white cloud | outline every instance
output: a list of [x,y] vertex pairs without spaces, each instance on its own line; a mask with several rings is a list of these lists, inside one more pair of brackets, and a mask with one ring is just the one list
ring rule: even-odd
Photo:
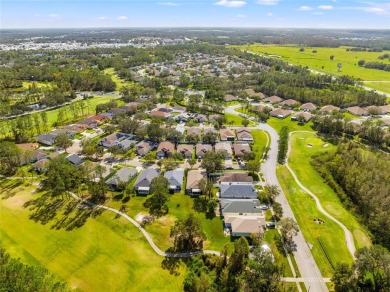
[[118,16],[117,19],[120,20],[126,20],[129,18],[126,16]]
[[176,6],[179,4],[172,2],[158,2],[159,5],[168,6]]
[[109,17],[103,16],[101,16],[96,18],[99,20],[105,20]]
[[245,1],[233,1],[225,0],[221,0],[215,3],[215,5],[216,5],[228,7],[232,7],[234,8],[238,7],[241,7],[247,4],[246,3]]
[[257,0],[256,3],[263,5],[277,5],[279,1],[280,0]]
[[270,13],[265,14],[269,17],[273,16],[273,13],[272,13],[268,12]]
[[248,16],[243,14],[238,14],[237,17],[240,18],[245,18]]
[[367,12],[374,13],[378,15],[389,15],[390,13],[390,11],[387,10],[383,8],[377,7],[373,7],[369,8],[366,8],[365,11]]
[[332,10],[333,8],[333,6],[329,5],[322,5],[318,6],[319,9],[328,10]]
[[308,11],[312,10],[312,8],[308,6],[302,6],[298,8],[298,10],[303,11]]

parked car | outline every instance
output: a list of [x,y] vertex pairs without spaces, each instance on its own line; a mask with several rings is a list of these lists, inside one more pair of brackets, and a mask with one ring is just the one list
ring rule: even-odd
[[269,206],[265,204],[261,204],[263,205],[260,205],[260,209],[264,210],[268,210],[269,208]]
[[267,228],[272,229],[276,228],[276,223],[274,222],[267,222],[266,225]]

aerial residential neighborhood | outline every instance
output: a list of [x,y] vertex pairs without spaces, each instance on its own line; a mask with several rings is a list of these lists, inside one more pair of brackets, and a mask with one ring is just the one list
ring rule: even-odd
[[308,2],[280,1],[142,1],[5,1],[0,13],[0,291],[170,291],[321,292],[390,291],[390,207],[390,62],[389,6],[383,2],[341,1]]

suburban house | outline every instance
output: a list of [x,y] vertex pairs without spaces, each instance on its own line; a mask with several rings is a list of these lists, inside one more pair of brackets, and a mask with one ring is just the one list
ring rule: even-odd
[[[118,146],[122,148],[126,146],[126,144],[120,144],[125,140],[130,140],[134,135],[124,133],[120,132],[118,132],[109,135],[101,139],[97,144],[107,148],[114,146]],[[131,144],[130,144],[127,149],[129,149]]]
[[105,121],[109,119],[109,118],[104,115],[100,114],[97,115],[95,115],[88,118],[96,121],[100,124],[98,125],[100,125],[104,123]]
[[365,109],[357,106],[352,106],[354,107],[350,107],[346,108],[346,111],[353,115],[358,116],[368,116],[369,114],[368,110]]
[[231,159],[233,155],[231,144],[230,142],[219,142],[215,144],[215,151],[224,151],[226,152],[225,159]]
[[108,179],[106,183],[110,189],[115,190],[119,188],[117,187],[121,185],[119,184],[124,184],[128,182],[135,177],[138,173],[138,171],[134,168],[130,168],[124,167],[120,169],[112,176],[112,177]]
[[35,143],[23,143],[19,144],[16,144],[17,147],[23,152],[27,151],[31,151],[36,150],[39,146],[39,144]]
[[221,184],[227,184],[231,183],[242,184],[253,184],[253,177],[249,176],[248,173],[244,172],[224,172],[222,176],[219,177],[218,182]]
[[288,107],[293,108],[299,104],[299,102],[293,99],[288,99],[286,100],[285,100],[281,102],[280,103],[281,106],[284,106]]
[[264,94],[260,92],[256,93],[253,89],[249,88],[244,90],[249,97],[252,98],[257,98],[264,99],[265,97],[265,95]]
[[280,102],[284,100],[281,97],[277,96],[273,95],[275,96],[271,96],[264,99],[263,102],[264,102],[272,104],[280,103]]
[[242,184],[231,183],[227,184],[220,184],[219,186],[220,192],[219,197],[221,198],[234,199],[257,199],[258,192],[256,190],[251,184]]
[[190,144],[179,144],[177,148],[177,152],[182,154],[187,159],[188,159],[192,158],[194,147],[194,145]]
[[250,153],[251,151],[250,145],[246,143],[234,143],[233,145],[234,155],[236,158],[240,158],[244,156],[246,152],[247,153]]
[[313,115],[307,112],[299,112],[301,113],[297,113],[291,117],[291,120],[299,121],[308,122],[312,119]]
[[226,94],[225,96],[224,94],[223,100],[226,102],[235,101],[239,99],[239,98],[240,97],[236,96],[230,94]]
[[220,129],[220,140],[223,141],[234,141],[236,136],[233,130],[226,128],[224,129]]
[[142,141],[135,145],[135,148],[138,155],[143,156],[150,152],[154,147],[154,144],[150,142],[144,141]]
[[196,127],[191,127],[187,129],[187,136],[197,136],[199,139],[200,140],[202,135],[201,130],[200,128]]
[[54,142],[54,140],[56,136],[51,134],[41,134],[37,136],[37,141],[42,144],[45,145],[51,146]]
[[220,116],[221,118],[221,115],[215,114],[211,115],[209,115],[209,122],[212,123],[213,123],[217,122],[217,120]]
[[212,145],[208,144],[203,144],[199,143],[197,144],[196,145],[196,157],[200,158],[204,156],[205,153],[210,152],[213,150]]
[[198,123],[204,123],[208,121],[208,119],[206,115],[202,114],[195,114],[194,117],[194,121]]
[[303,104],[300,108],[301,110],[306,111],[313,111],[317,109],[317,106],[315,104],[311,103],[307,103]]
[[49,157],[49,155],[44,152],[44,151],[40,149],[37,149],[32,151],[28,150],[23,152],[20,158],[20,161],[21,165],[24,165],[28,163],[34,163],[41,160],[50,158]]
[[184,170],[180,169],[178,170],[166,171],[164,175],[164,177],[168,179],[169,183],[169,190],[172,192],[180,192],[182,187],[184,176]]
[[98,127],[99,123],[98,121],[88,118],[82,120],[77,122],[76,124],[86,128],[94,128]]
[[71,155],[66,158],[71,164],[75,165],[79,165],[83,163],[83,159],[77,155],[75,154],[73,154]]
[[218,132],[215,128],[207,127],[209,128],[204,128],[203,134],[206,135],[208,133],[214,133],[218,134]]
[[65,129],[58,129],[51,131],[50,134],[56,136],[60,134],[66,134],[70,139],[74,139],[76,134],[76,132],[67,130]]
[[224,218],[232,216],[259,216],[263,217],[264,215],[263,211],[260,207],[260,201],[257,199],[222,199],[220,203],[221,213]]
[[282,119],[283,119],[289,116],[289,114],[290,116],[292,112],[291,110],[287,110],[279,108],[277,109],[276,109],[270,112],[270,116],[276,117]]
[[149,114],[150,117],[167,118],[169,118],[171,115],[171,113],[166,111],[163,111],[160,109],[156,110],[152,110]]
[[47,168],[47,166],[50,161],[50,160],[46,158],[41,160],[40,160],[34,163],[33,166],[35,171],[39,173],[40,173],[44,172]]
[[173,108],[173,112],[183,113],[186,112],[186,108],[182,106],[176,106],[174,107]]
[[65,126],[64,125],[64,129],[70,131],[78,133],[84,132],[87,127],[85,125],[77,124],[73,124]]
[[204,177],[204,174],[199,170],[190,170],[187,175],[186,192],[186,194],[193,195],[200,195],[201,193],[201,191],[198,184],[200,180]]
[[134,185],[134,189],[137,193],[138,194],[146,194],[146,195],[150,193],[150,185],[152,180],[159,175],[156,169],[152,168],[150,168],[142,171],[140,175],[138,177]]
[[175,117],[175,120],[178,122],[187,122],[191,119],[191,115],[189,113],[183,112],[185,113],[182,113]]
[[159,159],[164,157],[168,157],[172,156],[173,153],[175,148],[175,144],[172,144],[174,143],[168,141],[164,141],[159,144],[157,150],[157,158]]
[[334,111],[339,112],[340,110],[340,108],[332,105],[325,105],[327,106],[323,106],[320,110],[320,112],[326,112],[330,113]]
[[240,142],[241,141],[253,142],[253,137],[251,133],[250,129],[243,127],[236,129],[237,138]]
[[390,113],[390,105],[384,105],[379,107],[381,111],[381,114],[386,114]]
[[259,112],[270,111],[268,112],[272,111],[273,108],[269,106],[261,105],[256,105],[258,106],[254,106],[254,110],[258,112]]
[[264,227],[266,221],[256,217],[246,217],[240,216],[236,217],[232,216],[224,220],[225,228],[230,229],[231,236],[236,237],[250,237],[252,233],[261,237],[264,233]]

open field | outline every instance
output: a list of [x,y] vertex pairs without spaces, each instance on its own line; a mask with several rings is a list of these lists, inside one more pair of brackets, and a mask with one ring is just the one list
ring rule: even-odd
[[[94,219],[89,218],[83,226],[67,232],[64,228],[58,230],[51,228],[50,224],[44,225],[29,219],[30,210],[23,208],[23,204],[37,196],[31,194],[32,188],[24,186],[12,197],[0,201],[0,236],[2,245],[15,257],[20,257],[24,263],[36,265],[40,263],[69,283],[70,288],[85,291],[176,291],[182,290],[182,283],[185,269],[181,267],[179,276],[173,276],[168,271],[161,268],[162,257],[157,256],[142,235],[133,225],[121,218],[116,219],[114,214],[107,212],[100,215]],[[4,187],[9,182],[1,181]]]
[[[243,126],[242,124],[243,118],[237,115],[229,114],[230,113],[225,113],[224,115],[226,119],[226,123],[225,124],[229,126]],[[249,120],[249,122],[248,126],[255,126],[255,123],[253,121]]]
[[253,130],[251,131],[254,141],[254,142],[252,146],[252,150],[256,155],[256,160],[260,161],[264,151],[265,146],[266,148],[267,142],[267,135],[264,131],[260,130]]
[[[66,114],[65,119],[64,125],[81,120],[85,117],[90,116],[95,114],[95,109],[98,104],[104,103],[109,101],[113,99],[117,99],[117,97],[113,96],[97,96],[90,99],[75,102],[75,103],[84,102],[86,106],[84,112],[84,116],[80,115],[78,118],[74,119],[70,110],[69,105],[62,106],[56,109],[46,111],[48,120],[48,128],[49,130],[53,129],[53,125],[57,120],[59,109],[61,108],[65,109]],[[118,99],[118,105],[123,105],[123,101]],[[41,113],[32,113],[31,116],[38,115]],[[7,123],[7,121],[0,121],[0,123]]]
[[286,119],[281,119],[274,117],[270,117],[267,121],[267,123],[271,126],[279,133],[281,129],[284,125],[288,127],[290,132],[293,131],[313,131],[312,127],[311,129],[312,122],[304,123],[299,123],[295,121],[291,121],[290,117],[284,118]]
[[[346,51],[347,47],[333,48],[326,48],[318,47],[314,48],[305,47],[305,52],[300,52],[300,46],[294,45],[287,45],[283,46],[277,45],[268,45],[255,44],[251,45],[244,45],[239,47],[240,49],[266,56],[270,55],[296,65],[308,66],[311,69],[324,73],[337,76],[342,75],[347,75],[364,80],[377,81],[390,81],[390,73],[382,70],[371,69],[360,67],[356,63],[362,59],[368,62],[380,62],[388,64],[390,63],[388,59],[382,60],[378,59],[379,56],[390,52],[390,51],[376,52],[356,52]],[[337,64],[342,62],[342,67],[340,71],[338,69]],[[334,60],[330,60],[330,55],[334,55]],[[317,51],[317,53],[312,53],[313,49]]]
[[[339,262],[343,262],[352,263],[352,258],[345,244],[344,233],[342,229],[335,223],[329,219],[319,211],[316,206],[315,201],[296,184],[293,178],[285,166],[280,166],[277,170],[277,174],[279,181],[293,211],[300,227],[300,232],[302,232],[307,242],[311,248],[311,251],[323,277],[331,277],[333,273],[332,267],[321,248],[318,239],[321,241],[334,266]],[[313,219],[319,219],[325,222],[324,224],[317,224]]]
[[[325,152],[331,152],[336,151],[336,146],[323,141],[314,134],[308,133],[294,133],[291,137],[291,152],[289,158],[289,164],[303,185],[312,191],[320,200],[324,208],[333,216],[345,225],[353,234],[356,248],[361,248],[371,244],[370,239],[366,230],[349,211],[347,211],[331,188],[325,183],[321,177],[310,164],[310,159],[313,155]],[[307,147],[308,143],[312,148]],[[326,147],[322,147],[327,144],[329,145]]]
[[367,81],[369,82],[364,82],[364,85],[368,87],[372,88],[379,91],[390,93],[390,81]]

